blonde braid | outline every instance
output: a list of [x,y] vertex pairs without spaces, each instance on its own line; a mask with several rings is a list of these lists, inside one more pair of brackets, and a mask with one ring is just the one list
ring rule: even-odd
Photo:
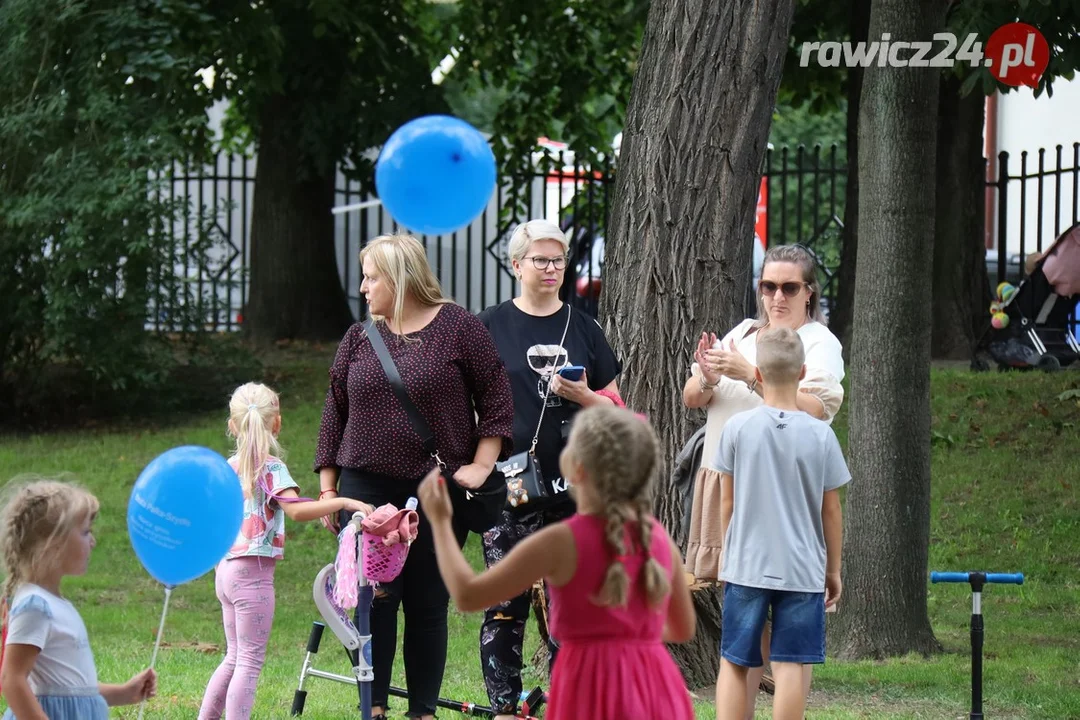
[[588,423],[591,439],[588,455],[604,472],[595,471],[590,473],[601,494],[609,500],[605,503],[605,539],[612,552],[612,557],[605,575],[605,579],[595,600],[598,605],[624,607],[628,600],[630,580],[623,561],[627,553],[625,537],[626,512],[619,498],[618,485],[612,480],[625,472],[626,454],[619,452],[621,444],[614,429],[601,423]]
[[92,521],[99,509],[98,501],[91,493],[73,483],[56,480],[22,477],[11,481],[4,489],[5,500],[0,516],[0,559],[5,575],[2,589],[3,597],[9,599],[21,584],[30,582],[55,566],[62,557],[61,545],[66,535],[88,519]]
[[625,607],[628,601],[630,582],[624,563],[627,553],[625,534],[626,522],[636,518],[640,529],[642,544],[636,551],[643,551],[648,557],[642,568],[644,584],[650,605],[658,603],[670,589],[660,564],[650,556],[651,534],[651,517],[648,511],[651,499],[651,485],[658,452],[658,442],[652,428],[632,413],[621,408],[598,406],[581,412],[576,416],[570,440],[573,456],[581,458],[581,463],[604,504],[605,539],[613,554],[600,590],[594,601],[601,605]]
[[647,502],[639,502],[637,509],[637,520],[639,527],[642,546],[647,556],[647,560],[643,565],[641,571],[642,582],[645,589],[648,605],[657,608],[670,591],[670,583],[663,567],[651,552],[652,519]]
[[626,554],[624,533],[625,519],[623,511],[617,506],[609,505],[606,509],[605,537],[608,544],[613,550],[614,554],[606,572],[601,588],[594,600],[598,605],[607,606],[625,607],[628,600],[630,580],[623,561]]

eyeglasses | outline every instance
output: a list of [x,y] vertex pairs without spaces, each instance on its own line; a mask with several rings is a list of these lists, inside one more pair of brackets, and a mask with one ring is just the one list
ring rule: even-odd
[[759,282],[759,289],[762,294],[768,296],[774,296],[778,289],[787,297],[793,297],[799,294],[802,289],[807,286],[807,283],[791,282],[786,282],[779,285],[775,282],[763,280]]
[[535,269],[542,271],[546,270],[549,264],[553,265],[556,270],[564,270],[567,264],[567,259],[564,255],[551,258],[536,256],[532,256],[523,259],[531,260]]

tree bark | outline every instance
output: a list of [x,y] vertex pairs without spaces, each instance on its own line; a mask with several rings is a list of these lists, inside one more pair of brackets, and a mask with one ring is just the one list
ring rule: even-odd
[[[624,361],[625,375],[621,383],[630,404],[647,412],[660,434],[662,453],[656,511],[660,520],[670,527],[678,525],[682,505],[669,483],[668,472],[677,451],[692,432],[692,413],[684,408],[679,391],[688,375],[694,344],[701,331],[724,332],[743,318],[745,289],[750,280],[754,216],[764,154],[792,20],[794,0],[738,0],[720,5],[712,0],[653,0],[629,103],[606,245],[605,285],[599,310],[608,336]],[[685,646],[673,650],[690,688],[714,683],[717,665],[715,649],[719,629],[700,622],[697,636],[714,650],[704,658]]]
[[[939,71],[933,68],[879,67],[875,64],[866,69],[860,110],[859,205],[860,246],[857,258],[851,372],[852,379],[849,460],[853,480],[846,496],[843,566],[844,593],[830,635],[834,650],[842,658],[874,658],[939,650],[927,613],[927,573],[930,515],[930,300],[935,200],[935,144]],[[943,4],[936,0],[873,0],[869,36],[876,38],[890,32],[893,41],[929,40],[943,24]]]
[[[841,235],[841,256],[837,279],[837,304],[829,318],[830,329],[842,343],[845,361],[849,361],[858,239],[858,208],[859,192],[858,159],[859,155],[858,132],[860,101],[864,71],[862,67],[848,68],[846,134],[846,152],[847,174],[845,190],[844,223]],[[870,7],[866,0],[852,0],[849,27],[849,34],[852,44],[868,40]]]
[[248,336],[257,342],[270,342],[281,339],[299,339],[319,341],[338,340],[354,320],[338,274],[332,208],[334,200],[335,169],[316,171],[304,154],[296,136],[280,131],[281,120],[289,117],[292,109],[287,98],[278,95],[266,103],[261,115],[251,228],[250,291],[243,324]]
[[985,95],[976,91],[962,98],[959,93],[963,78],[948,74],[941,81],[938,104],[938,123],[936,196],[948,201],[939,203],[936,210],[932,299],[933,315],[931,350],[933,359],[971,360],[983,324],[987,321],[991,293],[987,272],[984,241],[985,163],[983,152],[983,128],[985,116]]

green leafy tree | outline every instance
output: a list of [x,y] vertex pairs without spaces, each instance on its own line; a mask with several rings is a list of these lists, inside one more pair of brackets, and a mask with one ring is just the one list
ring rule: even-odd
[[[865,69],[859,118],[860,157],[858,162],[860,243],[855,280],[851,364],[851,416],[848,459],[853,481],[846,495],[842,576],[844,591],[830,639],[840,656],[857,659],[938,650],[926,609],[930,516],[930,356],[928,335],[935,197],[935,144],[939,73],[927,67],[884,68],[875,64]],[[944,26],[945,10],[936,0],[872,0],[869,37],[879,37],[887,31],[895,40],[928,41]]]
[[0,275],[0,402],[9,407],[22,407],[47,384],[46,367],[61,366],[105,390],[131,390],[160,383],[172,361],[144,331],[145,316],[156,303],[154,279],[173,276],[173,263],[165,229],[188,209],[157,198],[171,160],[201,145],[206,121],[191,93],[172,90],[192,84],[182,58],[188,49],[176,23],[203,21],[191,3],[132,0],[120,3],[7,0],[0,7],[0,96],[6,99],[0,109],[0,263],[6,269]]
[[[538,137],[558,130],[584,162],[610,150],[611,140],[621,123],[622,100],[627,94],[644,3],[606,0],[571,5],[545,0],[527,3],[472,0],[443,4],[398,0],[374,8],[342,0],[282,0],[274,3],[218,2],[203,4],[217,23],[238,30],[218,33],[204,62],[218,69],[212,97],[231,100],[225,141],[258,152],[251,236],[251,292],[244,325],[256,341],[291,337],[336,339],[352,319],[337,277],[331,209],[337,164],[345,158],[352,176],[371,188],[374,152],[398,126],[419,115],[450,110],[451,102],[496,135],[495,150],[504,176],[526,169]],[[450,53],[458,57],[443,86],[433,83],[431,71]],[[482,106],[476,98],[491,100],[493,107]]]
[[[985,171],[982,136],[985,119],[985,96],[996,92],[1009,93],[1016,89],[998,82],[985,66],[961,63],[942,73],[937,110],[939,123],[936,161],[938,196],[951,198],[954,202],[939,206],[935,232],[934,259],[932,352],[934,358],[969,359],[986,322],[986,306],[990,298],[983,242]],[[962,39],[975,32],[982,45],[999,26],[1020,20],[1039,28],[1052,48],[1050,63],[1034,92],[1051,96],[1056,78],[1071,78],[1080,64],[1080,6],[1068,0],[1041,0],[1037,2],[1002,3],[991,0],[955,0],[949,4],[944,30]],[[856,130],[863,68],[847,69],[848,125],[847,149],[848,177],[841,261],[838,281],[838,305],[831,316],[831,327],[849,348],[854,279],[858,247],[858,181],[853,170],[858,164],[858,140]],[[866,39],[867,3],[853,2],[847,19],[820,7],[821,22],[805,36],[797,19],[792,36],[820,40],[848,36],[853,40]]]
[[[659,432],[665,458],[671,458],[692,432],[690,421],[696,412],[685,409],[678,389],[684,384],[695,338],[703,331],[722,331],[742,319],[751,255],[755,204],[768,137],[769,121],[775,107],[795,0],[740,0],[720,11],[714,3],[653,0],[630,99],[606,247],[605,285],[600,308],[605,330],[625,363],[625,377],[619,381],[630,404],[648,413]],[[699,621],[694,643],[674,651],[690,687],[706,686],[716,678],[719,619],[716,585],[694,592]],[[683,514],[677,493],[663,485],[657,492],[657,515],[667,527],[678,528]]]
[[[932,353],[935,358],[970,359],[980,336],[988,324],[987,307],[991,298],[984,248],[985,173],[983,137],[986,95],[996,92],[1009,93],[1016,89],[998,82],[981,62],[973,66],[961,62],[943,73],[938,102],[937,196],[950,198],[952,202],[938,206],[935,235],[934,258]],[[1036,97],[1052,97],[1054,82],[1060,78],[1071,79],[1080,64],[1080,5],[1070,0],[1046,0],[1037,2],[999,3],[988,0],[960,0],[949,7],[948,28],[962,41],[972,32],[984,44],[997,27],[1019,20],[1037,27],[1051,47],[1050,62],[1035,91]]]
[[251,221],[250,294],[244,314],[246,330],[256,342],[285,338],[334,339],[353,321],[338,277],[332,213],[337,167],[344,159],[357,177],[369,184],[373,162],[367,151],[383,142],[396,127],[415,116],[447,110],[430,76],[435,52],[421,17],[429,6],[413,0],[392,0],[373,6],[339,0],[282,0],[270,3],[204,2],[203,8],[225,32],[216,32],[201,62],[216,69],[212,93],[207,99],[227,98],[230,102],[223,141],[258,153]]

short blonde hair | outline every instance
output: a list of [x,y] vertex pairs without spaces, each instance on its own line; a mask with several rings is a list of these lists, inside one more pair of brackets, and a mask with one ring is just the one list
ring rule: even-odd
[[5,574],[2,596],[9,599],[20,584],[33,581],[42,573],[52,570],[63,554],[61,546],[66,535],[88,519],[92,521],[99,510],[99,502],[93,494],[74,483],[56,479],[22,476],[12,480],[4,489],[6,501],[0,515],[0,558]]
[[[369,256],[378,270],[386,279],[394,291],[394,317],[400,319],[407,293],[423,305],[450,304],[454,301],[443,296],[440,283],[430,267],[425,248],[415,237],[405,234],[392,234],[377,237],[369,242],[360,253],[360,264]],[[385,321],[384,317],[372,315],[374,319]]]
[[612,556],[601,588],[594,602],[604,606],[626,607],[631,582],[623,561],[630,551],[625,542],[625,525],[630,520],[638,524],[640,550],[646,557],[641,573],[648,604],[656,607],[670,591],[670,582],[661,564],[651,555],[653,490],[660,458],[660,442],[650,423],[628,409],[599,404],[580,411],[575,415],[566,450],[568,460],[581,466],[604,507],[606,541]]
[[757,366],[765,382],[769,384],[786,385],[797,384],[805,361],[805,352],[802,340],[796,331],[788,328],[763,329],[757,340]]
[[518,225],[513,232],[509,241],[507,251],[509,258],[520,262],[525,256],[531,246],[535,241],[547,239],[557,240],[562,246],[564,254],[568,254],[570,243],[564,232],[556,224],[544,219],[535,219]]

